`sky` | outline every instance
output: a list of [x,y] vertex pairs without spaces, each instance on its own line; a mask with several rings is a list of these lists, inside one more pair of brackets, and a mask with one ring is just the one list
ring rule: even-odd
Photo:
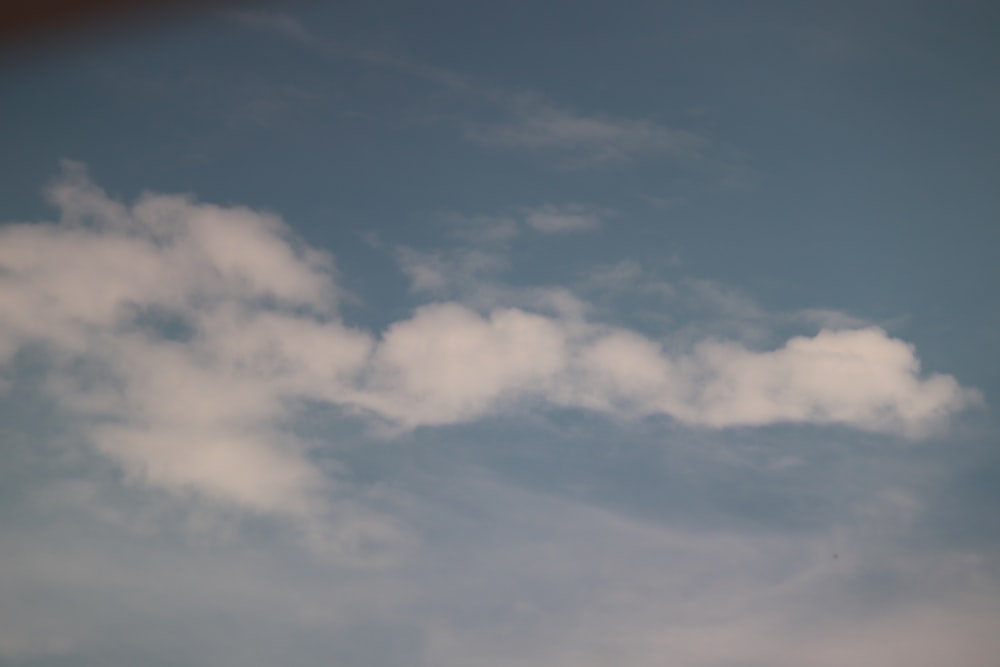
[[996,344],[1000,189],[1000,50],[991,3],[869,2],[432,2],[240,4],[77,35],[58,33],[0,56],[0,667],[134,666],[681,667],[991,667],[1000,653],[1000,353]]

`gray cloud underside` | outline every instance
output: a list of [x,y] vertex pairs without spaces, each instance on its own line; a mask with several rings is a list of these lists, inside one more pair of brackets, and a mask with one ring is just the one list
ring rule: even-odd
[[[25,349],[45,349],[49,393],[62,407],[81,417],[88,440],[137,480],[161,488],[200,495],[255,511],[299,517],[315,533],[316,517],[326,516],[331,482],[311,461],[307,446],[282,428],[302,401],[325,404],[364,418],[389,432],[472,421],[489,415],[545,405],[600,412],[624,419],[663,415],[693,427],[722,428],[790,422],[845,425],[863,430],[919,437],[945,427],[949,417],[980,399],[948,375],[922,376],[914,347],[875,328],[824,330],[812,337],[794,337],[775,350],[757,351],[733,342],[705,340],[683,355],[668,355],[660,342],[623,328],[591,321],[574,312],[497,308],[482,313],[455,302],[429,303],[377,335],[345,324],[337,314],[338,293],[332,258],[299,242],[279,218],[244,208],[203,205],[185,197],[147,194],[130,207],[113,200],[88,180],[81,165],[69,164],[66,176],[48,191],[61,213],[59,222],[9,225],[0,231],[0,360],[9,366]],[[375,524],[368,529],[379,535],[393,529]]]

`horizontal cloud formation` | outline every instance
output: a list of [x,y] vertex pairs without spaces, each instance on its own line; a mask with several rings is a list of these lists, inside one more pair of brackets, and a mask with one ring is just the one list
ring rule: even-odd
[[282,428],[303,401],[332,405],[396,430],[461,422],[538,403],[632,417],[666,415],[688,425],[715,428],[790,422],[841,425],[917,438],[944,426],[951,415],[980,399],[949,375],[922,377],[914,348],[879,329],[825,330],[813,337],[792,338],[776,351],[756,351],[734,343],[707,340],[683,355],[668,355],[658,342],[629,330],[590,322],[576,315],[500,308],[480,313],[458,303],[428,303],[378,336],[343,324],[337,313],[337,292],[332,257],[301,245],[277,217],[243,208],[219,208],[179,196],[145,195],[129,207],[113,200],[88,180],[82,166],[68,162],[66,175],[48,193],[62,213],[59,223],[7,225],[0,233],[0,362],[10,370],[19,353],[41,348],[51,380],[46,386],[61,405],[82,417],[93,446],[119,463],[136,480],[178,493],[192,493],[258,512],[309,518],[329,511],[322,499],[331,483],[310,458],[306,446]]
[[649,120],[596,118],[579,115],[556,107],[537,94],[510,95],[511,119],[500,123],[471,125],[466,130],[466,136],[470,139],[492,146],[551,151],[576,158],[577,164],[589,166],[622,162],[644,154],[665,154],[681,160],[698,160],[705,139],[691,132],[669,128]]
[[525,219],[528,225],[539,232],[549,234],[557,234],[571,232],[595,230],[601,226],[601,217],[604,212],[580,205],[574,205],[559,207],[547,204],[541,207],[528,211]]

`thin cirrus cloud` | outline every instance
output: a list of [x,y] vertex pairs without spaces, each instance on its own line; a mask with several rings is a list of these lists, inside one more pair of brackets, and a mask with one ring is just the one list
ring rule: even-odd
[[560,207],[548,203],[540,207],[528,210],[525,215],[525,223],[536,231],[545,234],[560,234],[595,230],[601,227],[603,217],[610,212],[578,204],[572,204]]
[[664,155],[682,162],[702,162],[709,140],[698,133],[668,126],[649,119],[585,115],[559,105],[539,93],[513,91],[456,71],[430,65],[382,51],[353,47],[334,41],[317,39],[295,18],[287,14],[255,10],[228,12],[229,19],[247,26],[268,31],[317,49],[327,57],[350,57],[370,65],[394,71],[458,93],[461,97],[486,103],[500,113],[500,119],[465,122],[462,135],[470,141],[497,148],[524,150],[552,155],[564,167],[594,167],[618,164],[645,156]]
[[560,108],[538,95],[511,95],[507,101],[510,114],[507,119],[491,123],[472,123],[466,126],[465,137],[490,146],[552,152],[560,156],[566,164],[577,166],[592,166],[619,163],[644,155],[664,154],[680,160],[698,161],[706,142],[705,138],[693,132],[671,128],[647,119],[628,119],[585,116]]
[[[194,553],[183,544],[150,540],[114,541],[101,530],[64,532],[42,526],[1,541],[0,603],[7,613],[0,629],[0,653],[13,662],[45,661],[106,664],[108,654],[131,664],[175,664],[178,656],[225,656],[222,665],[259,664],[264,660],[326,665],[331,655],[360,655],[370,664],[445,665],[607,665],[607,655],[639,667],[661,665],[666,654],[679,665],[767,664],[779,667],[851,665],[992,665],[999,643],[995,630],[1000,611],[988,573],[993,564],[955,549],[923,553],[897,545],[921,503],[888,488],[848,515],[838,536],[707,530],[666,525],[470,474],[441,479],[438,488],[467,500],[478,520],[456,527],[447,502],[432,498],[410,513],[452,531],[448,542],[427,544],[391,570],[331,570],[272,550],[272,557],[256,558],[259,547],[236,541]],[[133,627],[139,642],[125,642],[107,627]],[[415,637],[415,641],[386,641],[372,650],[370,637]],[[879,603],[858,604],[858,587],[864,587]],[[151,640],[168,658],[158,663],[147,648]],[[157,619],[150,631],[136,620]],[[841,554],[830,558],[831,540]],[[233,656],[233,636],[242,637]]]
[[557,204],[547,202],[533,207],[523,207],[515,214],[500,216],[468,216],[453,212],[442,214],[442,220],[447,226],[451,236],[471,247],[501,246],[517,238],[524,229],[543,234],[559,234],[598,230],[606,218],[615,215],[615,211],[577,202]]
[[271,31],[292,40],[303,44],[310,45],[316,42],[315,36],[305,28],[298,19],[285,13],[264,11],[259,9],[251,10],[232,10],[225,12],[225,16],[235,22]]
[[[776,349],[759,352],[736,342],[703,341],[684,354],[667,354],[659,342],[625,328],[590,321],[574,310],[505,307],[479,311],[453,301],[424,304],[377,335],[344,323],[338,313],[338,292],[332,257],[300,243],[278,217],[239,207],[221,208],[178,196],[147,194],[129,206],[110,198],[87,178],[82,165],[68,163],[66,174],[48,193],[62,213],[58,223],[10,224],[0,231],[0,361],[9,371],[18,352],[33,347],[47,350],[48,390],[59,405],[77,416],[92,445],[141,483],[262,513],[295,517],[311,526],[330,513],[325,497],[337,486],[310,456],[309,446],[284,427],[302,401],[325,404],[394,431],[471,421],[490,415],[548,405],[636,418],[661,415],[693,427],[718,428],[784,423],[836,424],[915,439],[945,427],[952,415],[982,400],[947,374],[922,375],[914,347],[876,328],[825,330],[812,337],[794,337]],[[367,527],[376,535],[392,534],[375,520]]]

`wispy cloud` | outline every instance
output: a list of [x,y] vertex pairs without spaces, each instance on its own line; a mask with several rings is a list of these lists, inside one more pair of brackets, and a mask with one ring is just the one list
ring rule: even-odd
[[430,249],[399,247],[395,252],[397,263],[409,280],[412,292],[443,297],[457,297],[468,303],[490,304],[505,290],[497,279],[498,275],[510,267],[510,257],[515,241],[525,241],[525,231],[548,235],[560,235],[598,230],[604,218],[614,215],[614,211],[577,203],[555,205],[546,203],[540,206],[523,208],[509,215],[464,215],[454,212],[439,214],[450,243],[449,247]]
[[453,212],[449,212],[441,215],[441,219],[451,236],[470,246],[481,247],[494,247],[501,246],[515,239],[522,231],[517,219],[513,216],[467,216]]
[[[175,542],[108,539],[107,530],[59,532],[50,525],[21,532],[5,526],[0,551],[4,564],[0,585],[0,609],[9,620],[0,627],[0,656],[17,661],[51,656],[81,662],[163,664],[177,659],[225,656],[224,665],[255,664],[262,658],[324,665],[332,655],[348,655],[388,665],[452,666],[521,664],[595,667],[607,665],[608,655],[640,667],[661,666],[665,654],[678,666],[752,664],[823,667],[846,664],[986,667],[1000,648],[994,559],[946,547],[914,553],[899,542],[910,533],[915,499],[891,490],[851,506],[835,536],[818,529],[802,535],[684,527],[635,518],[587,504],[471,476],[439,479],[436,500],[421,507],[411,517],[449,536],[445,546],[431,541],[390,571],[328,570],[289,556],[279,543],[256,540],[197,550]],[[134,627],[128,643],[108,627]],[[138,620],[157,619],[150,631]],[[451,504],[461,499],[461,515]]]
[[546,234],[559,234],[595,230],[601,227],[603,218],[613,213],[612,212],[594,207],[578,204],[571,204],[560,206],[546,204],[539,207],[525,211],[525,221],[528,226],[538,232]]
[[271,31],[297,42],[308,45],[316,45],[317,41],[313,34],[308,31],[297,18],[288,14],[257,9],[250,10],[229,10],[224,13],[225,17],[233,21],[249,26]]
[[672,279],[666,280],[661,271],[653,270],[632,259],[588,268],[579,278],[579,291],[598,304],[612,305],[626,295],[645,299],[645,310],[641,313],[646,319],[656,322],[669,333],[671,350],[687,350],[704,339],[733,339],[753,348],[760,349],[774,344],[781,330],[804,331],[859,329],[874,327],[889,329],[898,323],[898,318],[878,321],[864,318],[834,308],[805,308],[789,310],[767,310],[743,291],[716,281],[684,275],[680,258],[674,254],[665,263]]
[[614,165],[647,156],[663,155],[679,161],[693,164],[705,162],[704,152],[710,145],[708,138],[695,132],[668,126],[650,119],[622,118],[576,111],[558,104],[539,93],[509,89],[456,70],[427,64],[409,57],[329,39],[318,39],[289,14],[252,10],[226,13],[235,21],[281,34],[297,42],[311,46],[324,56],[334,58],[350,58],[440,87],[493,110],[491,120],[464,118],[459,124],[466,139],[488,146],[510,150],[519,149],[552,156],[563,167],[577,168]]
[[498,272],[507,267],[507,260],[501,252],[475,248],[463,247],[449,251],[421,251],[406,247],[399,247],[395,253],[401,269],[409,279],[412,292],[437,295],[445,295],[478,287]]
[[[503,583],[476,588],[483,605],[463,605],[462,609],[490,609],[490,625],[440,615],[429,629],[428,664],[497,666],[510,663],[596,666],[607,664],[609,657],[643,667],[663,664],[664,654],[676,665],[757,665],[830,667],[847,662],[873,667],[901,662],[929,667],[950,659],[971,666],[987,665],[997,644],[983,619],[996,619],[999,613],[992,583],[981,593],[956,570],[968,556],[960,553],[910,554],[893,542],[906,532],[890,497],[871,498],[872,515],[851,514],[850,527],[834,541],[824,536],[800,537],[675,529],[628,519],[599,509],[506,490],[493,490],[518,517],[538,516],[524,531],[546,529],[530,548],[521,540],[501,541],[485,562]],[[865,581],[895,582],[910,593],[902,600],[884,592],[872,592],[866,607],[858,604]],[[970,561],[967,566],[985,576],[986,565]],[[830,548],[840,548],[843,557],[834,560]],[[914,636],[933,628],[931,637]]]
[[638,262],[634,260],[624,260],[591,268],[584,277],[582,288],[586,291],[603,293],[617,297],[624,293],[647,293],[669,298],[676,296],[677,290],[673,285],[648,271]]
[[495,122],[468,123],[465,132],[467,138],[491,146],[553,152],[568,166],[592,166],[619,163],[645,155],[663,154],[680,160],[695,161],[701,159],[701,151],[707,144],[706,139],[692,132],[670,128],[650,120],[640,119],[623,119],[581,114],[560,108],[539,95],[511,95],[509,99],[510,118]]

